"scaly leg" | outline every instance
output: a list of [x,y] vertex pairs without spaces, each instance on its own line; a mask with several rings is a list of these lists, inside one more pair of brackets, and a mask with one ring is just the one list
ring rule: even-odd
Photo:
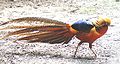
[[95,59],[97,57],[96,53],[92,50],[92,45],[93,44],[89,43],[89,47],[91,51],[92,51],[95,56]]
[[76,48],[74,55],[74,59],[75,58],[78,48],[83,42],[82,41],[80,42],[79,43]]

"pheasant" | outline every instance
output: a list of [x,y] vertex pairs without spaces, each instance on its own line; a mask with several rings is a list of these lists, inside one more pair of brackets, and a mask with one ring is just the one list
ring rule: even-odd
[[[15,29],[15,31],[12,31],[10,32],[6,35],[1,38],[2,39],[6,38],[10,36],[18,36],[20,37],[15,40],[15,41],[19,41],[24,40],[28,42],[29,43],[34,43],[38,42],[42,43],[42,42],[44,43],[57,44],[59,43],[66,44],[74,37],[75,37],[80,40],[79,44],[77,46],[75,51],[74,56],[75,57],[79,46],[83,43],[85,42],[89,43],[89,47],[91,51],[92,51],[96,58],[96,56],[97,56],[93,50],[92,49],[92,44],[94,41],[102,36],[107,32],[108,28],[108,27],[111,23],[111,19],[107,17],[99,17],[93,21],[94,20],[87,19],[83,19],[76,22],[72,24],[69,24],[65,23],[55,20],[45,18],[31,17],[23,17],[25,18],[21,18],[10,20],[12,21],[5,22],[2,24],[0,26],[5,26],[1,28],[0,29],[1,30]],[[19,23],[36,23],[39,25],[23,25]],[[16,24],[20,24],[19,26]]]

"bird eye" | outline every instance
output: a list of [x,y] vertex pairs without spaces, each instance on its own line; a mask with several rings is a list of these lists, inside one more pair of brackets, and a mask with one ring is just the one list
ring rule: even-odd
[[102,25],[102,26],[106,26],[110,24],[106,23],[105,21]]

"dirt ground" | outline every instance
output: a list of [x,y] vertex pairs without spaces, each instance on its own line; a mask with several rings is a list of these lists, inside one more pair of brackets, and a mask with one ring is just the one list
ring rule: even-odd
[[[1,45],[0,52],[0,64],[120,64],[120,35],[119,37],[120,31],[120,16],[120,2],[101,0],[25,0],[27,1],[21,0],[16,0],[12,1],[8,0],[3,0],[5,1],[0,0],[0,23],[8,21],[12,19],[24,17],[40,17],[52,19],[57,20],[68,23],[73,23],[78,20],[92,17],[101,16],[107,16],[111,18],[112,19],[112,23],[109,29],[105,35],[95,41],[93,45],[93,49],[96,53],[97,54],[97,58],[95,59],[93,59],[94,55],[88,47],[88,44],[86,43],[79,47],[79,49],[77,53],[77,57],[75,58],[73,58],[73,57],[77,43],[80,41],[74,38],[69,42],[70,43],[65,45],[57,44],[53,44],[37,43],[33,44],[25,43],[21,44],[13,43],[7,46],[2,46],[5,43],[10,42],[16,38],[14,37],[10,37],[3,40],[0,40],[0,47]],[[1,37],[7,33],[4,31],[0,31],[0,35]]]

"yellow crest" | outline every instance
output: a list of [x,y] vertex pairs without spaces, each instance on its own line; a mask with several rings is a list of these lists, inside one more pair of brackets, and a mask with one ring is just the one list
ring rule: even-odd
[[99,16],[98,20],[97,20],[94,22],[93,23],[94,25],[99,27],[102,26],[107,25],[107,26],[111,24],[111,19],[107,17],[103,17]]

